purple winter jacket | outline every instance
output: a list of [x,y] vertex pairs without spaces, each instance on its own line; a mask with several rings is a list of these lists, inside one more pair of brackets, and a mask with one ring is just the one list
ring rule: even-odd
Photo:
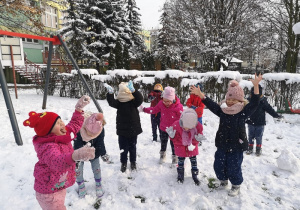
[[176,102],[167,107],[163,104],[163,100],[159,101],[157,105],[154,107],[145,108],[142,110],[146,113],[151,114],[155,114],[159,112],[161,113],[160,125],[160,129],[165,132],[166,128],[171,126],[175,121],[180,119],[181,114],[183,110],[183,106],[180,102],[179,98],[176,96],[175,95]]
[[34,186],[35,191],[44,194],[50,194],[69,187],[75,183],[76,176],[75,171],[75,163],[72,158],[72,155],[74,151],[71,143],[72,139],[73,141],[71,133],[73,133],[73,138],[75,138],[81,127],[83,123],[84,119],[81,112],[75,111],[70,122],[66,126],[67,134],[62,136],[58,136],[52,133],[41,137],[37,135],[33,137],[33,143],[35,150],[37,153],[38,161],[35,165],[34,172],[35,181]]

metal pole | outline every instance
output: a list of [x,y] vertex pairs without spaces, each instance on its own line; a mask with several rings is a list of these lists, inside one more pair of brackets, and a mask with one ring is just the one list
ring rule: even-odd
[[11,123],[14,134],[15,140],[18,146],[19,144],[19,146],[23,145],[23,144],[19,129],[15,114],[14,110],[9,93],[6,82],[1,60],[0,61],[0,81],[3,94],[5,99],[6,105]]
[[16,99],[18,99],[17,88],[16,81],[15,70],[14,63],[13,50],[12,45],[10,45],[11,59],[12,64],[13,76],[15,91]]
[[69,57],[72,62],[73,65],[78,72],[79,75],[86,89],[89,93],[89,94],[93,101],[95,105],[99,112],[103,113],[103,112],[98,102],[95,98],[86,81],[82,74],[82,73],[78,66],[69,50],[64,42],[60,36],[61,35],[57,35],[57,36],[60,41],[62,45],[66,51]]
[[[47,64],[47,68],[45,78],[45,82],[44,93],[43,100],[42,109],[46,109],[47,97],[49,84],[50,76],[52,56],[53,46],[53,42],[50,42],[49,47],[48,59]],[[52,36],[51,37],[52,39]]]

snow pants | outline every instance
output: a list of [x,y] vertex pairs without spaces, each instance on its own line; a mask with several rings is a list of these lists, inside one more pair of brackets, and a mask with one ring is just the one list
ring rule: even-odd
[[243,161],[243,151],[237,151],[229,152],[225,150],[221,149],[218,148],[216,152],[215,153],[214,167],[215,173],[218,179],[223,181],[229,179],[230,182],[234,185],[240,185],[243,181],[242,170],[241,166]]
[[159,129],[160,123],[161,114],[159,113],[155,114],[151,114],[151,120],[152,130],[153,140],[156,141],[157,141],[157,131],[158,129],[161,137],[161,130]]
[[248,124],[248,133],[249,145],[253,145],[254,143],[254,139],[256,140],[256,144],[257,146],[261,146],[262,142],[263,133],[264,131],[264,125],[258,126],[256,126]]
[[119,146],[119,147],[122,152],[120,155],[120,159],[121,163],[125,163],[126,165],[128,158],[128,152],[129,154],[129,158],[130,162],[136,162],[136,152],[137,136],[130,137],[120,136],[119,134],[119,140],[118,138]]
[[38,200],[39,204],[43,210],[66,210],[66,208],[64,204],[66,195],[66,189],[62,189],[64,190],[61,190],[51,194],[42,194],[38,192],[36,192],[36,199]]
[[[167,132],[161,131],[161,152],[165,152],[167,148],[167,144],[168,142],[169,136]],[[172,155],[175,155],[174,145],[172,141],[170,139],[170,143],[172,151]]]
[[[92,169],[94,175],[94,179],[97,180],[101,179],[101,171],[99,158],[94,158],[96,159],[90,160],[90,161]],[[84,161],[80,161],[78,164],[78,167],[76,167],[76,182],[79,183],[84,181],[83,175]]]

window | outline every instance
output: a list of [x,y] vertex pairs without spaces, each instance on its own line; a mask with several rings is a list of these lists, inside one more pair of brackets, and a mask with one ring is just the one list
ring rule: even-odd
[[45,14],[42,15],[42,21],[45,26],[53,28],[57,28],[57,23],[58,25],[57,20],[58,22],[57,15],[57,9],[47,5],[45,9]]

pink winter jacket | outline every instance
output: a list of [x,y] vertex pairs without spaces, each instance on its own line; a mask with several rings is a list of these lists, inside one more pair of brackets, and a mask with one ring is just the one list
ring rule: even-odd
[[62,136],[58,136],[52,133],[48,135],[40,137],[36,135],[33,138],[33,143],[35,150],[37,153],[38,161],[35,165],[34,174],[35,179],[34,188],[37,192],[44,194],[50,194],[69,187],[75,183],[75,163],[72,158],[73,151],[74,151],[71,143],[72,139],[73,141],[71,133],[73,133],[73,138],[75,138],[81,127],[83,123],[84,119],[81,112],[75,111],[70,122],[66,126],[67,134]]
[[163,104],[163,100],[159,101],[157,105],[154,107],[145,108],[142,110],[146,113],[153,114],[155,114],[159,112],[161,113],[160,125],[160,129],[163,131],[165,131],[167,127],[171,126],[175,121],[180,119],[181,113],[183,110],[183,106],[180,102],[179,98],[176,95],[176,102],[167,107]]
[[[182,142],[182,136],[183,128],[180,126],[179,121],[178,119],[177,121],[173,123],[173,130],[176,131],[175,134],[174,138],[170,138],[171,142],[172,140],[174,144],[175,154],[180,157],[192,157],[198,155],[198,143],[199,143],[194,137],[192,140],[192,145],[196,146],[195,147],[193,151],[188,150],[188,146],[184,146]],[[203,128],[199,121],[196,127],[197,131],[197,134],[202,134]],[[190,132],[189,137],[191,134]]]

